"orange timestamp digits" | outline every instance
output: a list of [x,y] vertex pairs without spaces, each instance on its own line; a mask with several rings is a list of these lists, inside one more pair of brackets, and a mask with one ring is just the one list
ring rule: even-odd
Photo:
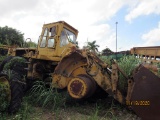
[[140,100],[142,101],[126,101],[126,105],[131,106],[149,106],[150,105],[150,101]]

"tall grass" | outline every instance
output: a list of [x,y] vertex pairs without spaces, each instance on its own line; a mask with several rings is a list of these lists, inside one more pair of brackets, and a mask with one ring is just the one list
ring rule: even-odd
[[[139,60],[134,56],[123,56],[118,62],[118,64],[120,68],[127,76],[131,76],[133,71],[139,64]],[[119,89],[124,93],[128,92],[127,91],[127,81],[125,77],[120,73],[119,76]]]
[[9,104],[8,95],[9,97],[8,88],[8,87],[2,83],[0,81],[0,112],[3,112],[4,111],[8,108]]
[[111,66],[111,61],[112,57],[104,56],[100,56],[100,59],[106,63],[110,66]]
[[57,89],[53,89],[52,87],[47,87],[45,83],[46,82],[40,81],[36,81],[31,90],[30,97],[30,98],[32,101],[33,102],[42,107],[50,108],[54,110],[55,110],[62,106],[65,107],[66,97],[64,94],[58,92]]
[[[28,103],[28,99],[26,96],[24,99],[23,97],[23,101],[20,109],[16,114],[10,114],[10,115],[6,112],[0,112],[0,120],[30,120],[31,119],[31,115],[34,111],[34,108]],[[37,117],[36,115],[35,117]]]
[[88,120],[98,120],[99,119],[99,115],[98,115],[100,111],[98,107],[99,106],[96,106],[93,112],[87,119]]
[[[117,61],[118,64],[121,70],[128,76],[129,76],[131,75],[133,70],[137,67],[140,62],[134,55],[130,56],[131,55],[127,56],[126,55],[124,56]],[[125,77],[120,73],[119,76],[119,88],[125,95],[127,91],[127,81]],[[105,56],[101,56],[100,58],[106,63],[108,63],[111,67],[111,61],[109,61],[113,58]]]

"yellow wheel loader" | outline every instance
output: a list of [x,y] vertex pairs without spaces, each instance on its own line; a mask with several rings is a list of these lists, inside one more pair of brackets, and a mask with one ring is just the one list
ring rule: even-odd
[[[130,108],[134,110],[137,115],[143,119],[160,119],[160,78],[155,75],[147,69],[142,65],[138,66],[133,72],[133,74],[129,77],[124,74],[123,70],[120,69],[117,63],[113,59],[112,64],[112,69],[109,69],[107,64],[101,60],[93,53],[86,49],[78,49],[76,39],[79,32],[75,28],[63,21],[62,21],[52,23],[43,25],[42,32],[39,38],[37,48],[9,48],[8,53],[10,57],[3,61],[0,67],[1,75],[0,83],[7,88],[6,92],[6,98],[9,102],[9,108],[10,112],[15,112],[19,106],[22,98],[24,90],[30,85],[33,80],[40,79],[49,82],[48,77],[52,78],[51,84],[53,88],[66,89],[71,97],[77,100],[83,100],[92,96],[95,92],[98,87],[102,88],[105,92],[114,97],[116,100]],[[118,75],[120,71],[123,74],[128,84],[127,89],[125,96],[119,89],[119,83]],[[16,97],[14,95],[16,89],[13,89],[13,85],[9,83],[16,81],[14,86],[16,85],[19,91]],[[6,70],[4,69],[10,69],[12,78],[5,77]]]

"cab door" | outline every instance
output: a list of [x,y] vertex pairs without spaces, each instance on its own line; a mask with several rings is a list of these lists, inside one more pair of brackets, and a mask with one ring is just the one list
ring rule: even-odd
[[47,46],[48,50],[47,51],[47,55],[51,57],[55,57],[56,55],[56,43],[57,39],[56,41],[57,37],[56,30],[56,26],[52,26],[54,27],[49,28],[49,33],[47,41]]
[[42,58],[42,57],[47,55],[47,46],[46,48],[47,43],[48,33],[48,28],[45,28],[41,35],[39,40],[38,51],[40,58]]
[[55,53],[56,49],[55,51],[56,47],[56,35],[57,37],[56,32],[56,26],[52,26],[54,27],[48,28],[46,27],[43,32],[40,38],[40,42],[38,47],[39,55],[40,58],[45,59],[45,58],[48,59],[46,58],[51,59],[48,57],[54,57],[56,52]]

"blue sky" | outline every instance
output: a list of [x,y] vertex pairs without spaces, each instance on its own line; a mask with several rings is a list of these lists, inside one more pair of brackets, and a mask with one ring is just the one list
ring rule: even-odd
[[160,46],[160,0],[51,0],[22,0],[0,0],[0,26],[7,26],[15,28],[19,30],[23,33],[25,38],[31,38],[33,42],[37,42],[38,38],[41,33],[42,27],[44,23],[49,23],[58,21],[63,20],[67,22],[71,25],[78,29],[79,33],[77,40],[81,48],[86,44],[87,40],[91,42],[91,41],[96,40],[97,45],[100,45],[99,52],[107,47],[114,51],[116,50],[116,27],[115,22],[118,21],[117,30],[117,40],[118,42],[117,47],[118,51],[127,50],[131,49],[132,47],[145,46]]
[[[127,13],[127,9],[128,8],[124,7],[117,12],[115,16],[108,21],[106,21],[110,26],[116,30],[116,26],[115,22],[117,21],[118,22],[117,27],[117,48],[118,50],[122,50],[124,48],[124,44],[126,46],[130,46],[131,44],[135,45],[135,47],[141,46],[145,46],[143,45],[145,41],[141,38],[143,34],[148,32],[153,29],[157,27],[160,20],[160,15],[153,14],[147,15],[143,15],[133,20],[131,23],[125,20],[125,16]],[[158,44],[156,44],[152,43],[156,46],[160,46],[160,38]],[[148,46],[150,46],[149,43]]]

